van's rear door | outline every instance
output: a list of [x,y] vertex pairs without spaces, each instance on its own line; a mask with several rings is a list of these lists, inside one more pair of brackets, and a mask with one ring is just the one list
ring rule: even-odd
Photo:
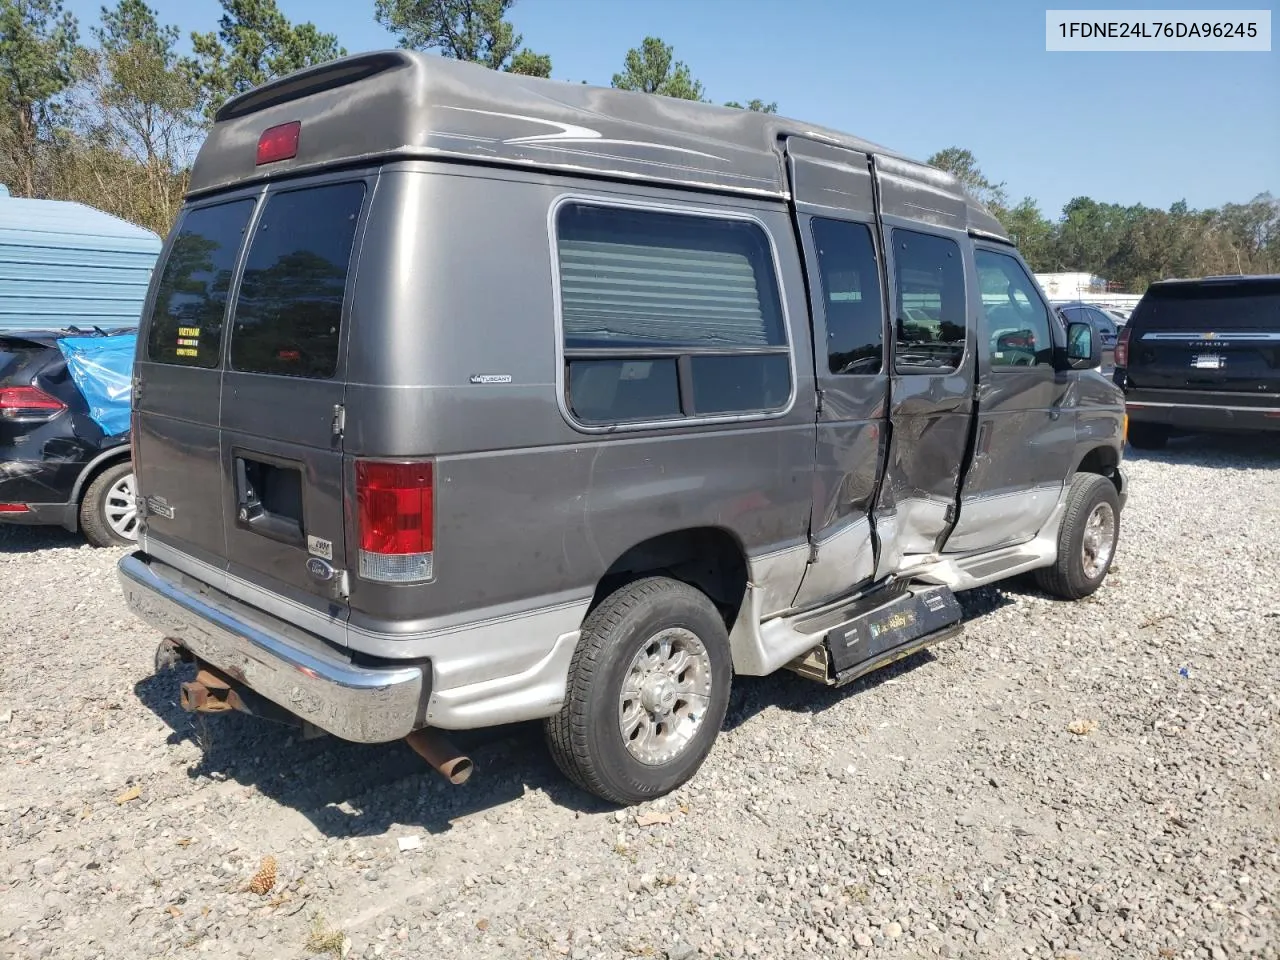
[[186,571],[220,587],[225,580],[226,548],[222,511],[223,489],[219,435],[224,322],[243,244],[256,208],[257,190],[188,207],[175,226],[149,301],[150,311],[140,333],[132,406],[132,434],[139,491],[146,500],[148,549],[163,559],[179,558]]
[[315,629],[333,640],[345,640],[345,632],[331,629],[346,618],[346,572],[349,568],[344,529],[344,485],[342,433],[347,337],[359,233],[372,179],[361,175],[273,185],[265,194],[252,227],[230,321],[230,343],[222,387],[220,453],[224,483],[223,507],[229,592]]
[[1130,387],[1145,390],[1280,393],[1280,280],[1243,279],[1153,285],[1144,296],[1129,324],[1132,330],[1127,374]]

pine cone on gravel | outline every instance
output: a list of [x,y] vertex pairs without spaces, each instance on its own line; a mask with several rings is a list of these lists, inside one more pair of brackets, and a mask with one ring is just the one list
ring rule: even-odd
[[262,896],[269,892],[275,885],[277,877],[277,864],[273,855],[267,855],[263,860],[258,871],[249,882],[249,892]]

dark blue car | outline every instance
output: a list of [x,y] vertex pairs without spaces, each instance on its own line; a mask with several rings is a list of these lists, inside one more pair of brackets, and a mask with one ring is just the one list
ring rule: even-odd
[[129,426],[129,371],[136,335],[133,329],[121,328],[108,331],[48,330],[0,331],[0,523],[61,526],[73,532],[80,531],[95,546],[127,545],[138,538]]

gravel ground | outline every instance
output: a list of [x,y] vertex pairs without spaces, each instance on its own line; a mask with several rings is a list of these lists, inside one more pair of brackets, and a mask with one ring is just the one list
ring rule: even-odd
[[[966,633],[849,688],[833,692],[789,674],[737,683],[726,729],[699,777],[668,799],[618,814],[567,786],[549,763],[534,724],[467,736],[478,773],[462,788],[447,785],[404,746],[358,747],[325,739],[300,742],[244,716],[193,721],[176,706],[176,677],[150,678],[157,636],[122,609],[110,551],[95,551],[62,532],[0,528],[0,956],[53,958],[414,956],[626,958],[834,956],[1280,958],[1280,586],[1280,444],[1195,440],[1127,461],[1132,489],[1115,570],[1099,594],[1081,604],[1054,603],[1023,582],[966,595]],[[261,896],[247,888],[268,854],[279,864],[275,886]]]

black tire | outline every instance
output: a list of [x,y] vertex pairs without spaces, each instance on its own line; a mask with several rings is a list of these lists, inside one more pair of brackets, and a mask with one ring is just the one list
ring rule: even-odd
[[[705,760],[724,721],[732,679],[732,665],[727,630],[719,611],[703,593],[685,583],[662,577],[648,577],[617,589],[587,616],[570,668],[565,701],[559,713],[545,722],[546,738],[551,755],[562,772],[583,789],[616,804],[631,805],[666,795],[690,779]],[[679,753],[664,762],[644,762],[633,755],[624,739],[620,721],[620,696],[634,657],[665,629],[682,628],[695,636],[705,651],[710,665],[708,702],[701,720]]]
[[[117,547],[128,546],[136,542],[136,532],[133,537],[123,536],[114,529],[108,517],[108,497],[121,481],[133,474],[132,463],[126,460],[108,467],[98,474],[88,486],[82,498],[79,510],[79,524],[83,534],[90,544],[97,547]],[[132,529],[136,531],[136,520]]]
[[[1078,600],[1093,594],[1105,579],[1112,563],[1119,535],[1120,504],[1116,488],[1108,478],[1094,474],[1076,474],[1067,495],[1066,507],[1059,535],[1057,560],[1053,566],[1036,571],[1036,580],[1041,589],[1054,596],[1069,600]],[[1111,549],[1100,569],[1091,576],[1085,566],[1084,545],[1086,524],[1103,503],[1110,508],[1111,526]]]
[[1166,446],[1170,433],[1169,428],[1164,424],[1136,423],[1131,422],[1128,427],[1128,443],[1136,449],[1144,449],[1155,450],[1162,449]]

